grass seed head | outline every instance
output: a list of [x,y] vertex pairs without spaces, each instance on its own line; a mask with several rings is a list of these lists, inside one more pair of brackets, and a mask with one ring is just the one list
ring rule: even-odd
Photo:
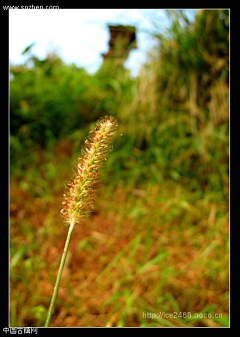
[[79,156],[76,171],[72,180],[68,183],[69,189],[67,193],[63,195],[64,199],[61,211],[65,223],[70,225],[72,223],[76,224],[81,222],[81,219],[85,218],[93,207],[95,200],[94,195],[100,179],[100,170],[106,161],[108,154],[112,148],[112,143],[114,139],[118,124],[112,116],[106,116],[98,121],[94,130],[90,131],[88,138],[85,141],[82,151],[82,156]]

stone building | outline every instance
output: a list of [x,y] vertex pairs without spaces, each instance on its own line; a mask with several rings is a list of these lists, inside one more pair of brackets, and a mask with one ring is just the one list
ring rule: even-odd
[[101,54],[105,63],[110,62],[108,61],[113,62],[122,65],[127,58],[129,54],[130,51],[137,48],[136,33],[136,29],[134,26],[112,25],[108,25],[110,31],[109,48],[108,52],[104,54]]

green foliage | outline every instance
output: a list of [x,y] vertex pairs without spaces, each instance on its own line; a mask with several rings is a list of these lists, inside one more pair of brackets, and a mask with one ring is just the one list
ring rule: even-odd
[[114,152],[108,162],[107,169],[115,172],[111,184],[127,180],[130,185],[139,186],[144,181],[159,183],[168,178],[186,183],[190,180],[192,189],[210,190],[223,193],[227,183],[228,167],[228,67],[229,10],[201,10],[196,13],[194,21],[189,21],[184,11],[167,11],[172,24],[166,33],[156,33],[160,42],[154,54],[150,56],[147,64],[143,65],[138,77],[132,80],[128,72],[113,63],[106,63],[93,75],[87,74],[85,70],[72,65],[65,65],[57,55],[50,54],[43,61],[31,55],[24,65],[11,67],[10,100],[11,123],[10,132],[10,158],[11,168],[17,175],[36,161],[35,148],[41,146],[48,147],[50,151],[59,139],[68,138],[74,143],[74,150],[78,151],[81,143],[94,122],[103,115],[115,115],[120,125],[119,134],[114,145]]
[[[161,183],[162,179],[169,178],[186,183],[191,180],[191,188],[208,189],[214,191],[223,191],[224,180],[228,173],[228,48],[228,11],[202,11],[197,13],[195,21],[190,23],[184,16],[184,12],[172,11],[173,19],[172,24],[167,35],[159,34],[160,47],[141,71],[132,88],[133,98],[129,105],[124,101],[119,110],[118,116],[120,127],[123,136],[118,139],[115,145],[120,151],[116,153],[119,170],[115,166],[115,171],[133,177],[134,184],[138,185],[145,180]],[[209,37],[211,41],[211,46],[209,46]]]
[[68,134],[74,129],[83,127],[88,120],[88,110],[92,111],[95,105],[94,94],[94,85],[89,76],[87,76],[85,70],[76,68],[73,64],[72,66],[63,65],[62,61],[56,56],[48,56],[46,60],[39,60],[35,57],[31,57],[32,66],[25,66],[20,69],[16,66],[11,70],[13,77],[11,81],[10,92],[11,98],[10,102],[11,120],[11,133],[20,137],[23,141],[28,138],[35,142],[45,145],[51,140]]
[[10,100],[11,124],[10,131],[11,169],[20,172],[35,161],[34,150],[36,146],[52,146],[61,138],[70,137],[76,144],[76,150],[95,121],[103,115],[115,115],[120,125],[119,136],[114,143],[114,152],[109,161],[107,168],[116,172],[112,183],[127,179],[129,183],[138,186],[143,180],[158,183],[167,178],[187,182],[191,178],[193,190],[197,187],[210,190],[223,191],[223,186],[226,182],[228,154],[228,10],[207,10],[197,12],[195,20],[190,22],[183,11],[168,11],[172,23],[167,34],[158,34],[160,44],[153,57],[149,58],[148,64],[144,65],[137,79],[130,79],[128,72],[112,64],[103,64],[96,74],[88,75],[85,70],[72,65],[65,65],[59,57],[53,54],[47,56],[45,60],[40,60],[34,56],[30,56],[25,65],[11,67]]

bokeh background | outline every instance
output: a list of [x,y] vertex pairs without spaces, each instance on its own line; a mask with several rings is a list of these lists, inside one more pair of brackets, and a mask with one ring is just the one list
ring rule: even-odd
[[[84,54],[84,42],[81,46],[81,36],[98,45],[102,30],[104,31],[103,46],[93,52],[94,57],[88,62],[74,53],[57,47],[58,42],[41,55],[33,36],[34,20],[24,21],[31,41],[22,39],[20,45],[22,54],[16,62],[14,41],[10,36],[10,326],[43,326],[45,321],[68,229],[63,225],[60,212],[63,193],[71,176],[85,138],[100,117],[110,114],[117,119],[119,126],[113,149],[106,163],[94,211],[89,218],[74,228],[52,319],[51,326],[137,326],[201,326],[222,327],[229,326],[229,10],[212,10],[171,10],[139,11],[139,17],[130,15],[127,10],[116,17],[93,10],[87,27],[94,26],[94,34],[88,36],[88,28],[79,38],[73,27],[81,26],[84,19],[78,9],[79,18],[71,29],[70,45],[76,43]],[[124,61],[115,55],[104,62],[101,53],[108,53],[110,35],[107,24],[122,24],[136,27],[136,50],[129,49]],[[63,24],[62,42],[69,39],[68,25]],[[10,10],[10,31],[17,33],[12,14],[14,10]],[[58,28],[52,19],[48,34]],[[48,20],[48,13],[34,10],[41,13],[41,18]]]

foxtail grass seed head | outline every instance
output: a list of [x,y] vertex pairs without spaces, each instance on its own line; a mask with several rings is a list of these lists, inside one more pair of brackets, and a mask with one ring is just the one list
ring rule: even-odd
[[90,131],[89,135],[84,144],[81,155],[78,159],[77,167],[72,180],[68,183],[69,189],[67,193],[63,195],[64,199],[61,211],[65,224],[72,225],[78,223],[89,214],[93,206],[95,199],[95,192],[99,183],[100,175],[100,171],[107,159],[108,154],[112,148],[112,143],[114,139],[118,124],[112,116],[106,116],[98,121],[94,130]]

